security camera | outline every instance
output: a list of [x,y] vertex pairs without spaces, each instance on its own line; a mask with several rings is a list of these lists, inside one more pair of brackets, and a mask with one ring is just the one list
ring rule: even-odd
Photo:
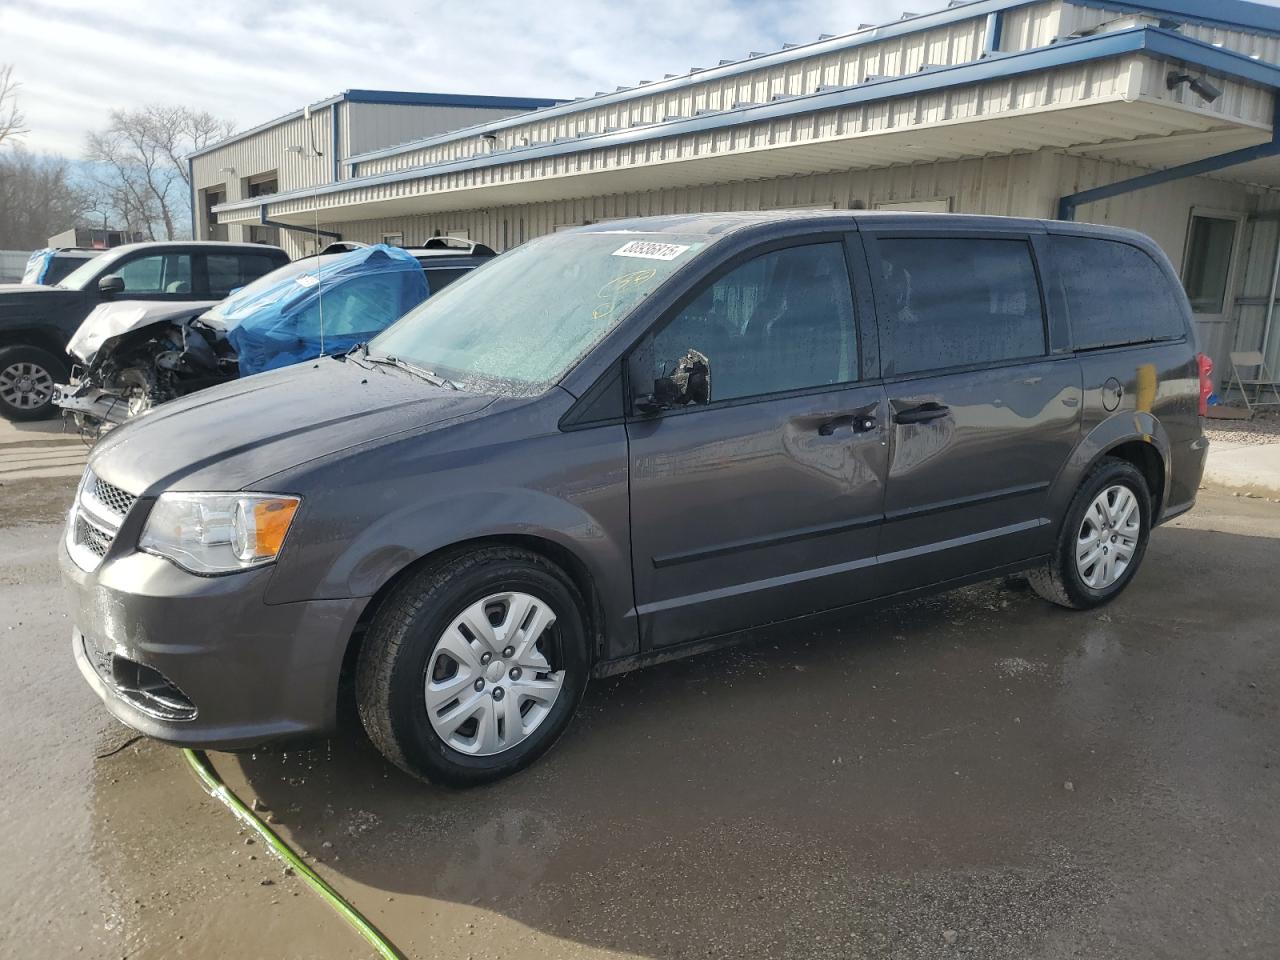
[[1186,83],[1193,92],[1208,103],[1212,103],[1222,95],[1222,91],[1203,77],[1195,77],[1189,74],[1170,71],[1166,78],[1166,85],[1169,90],[1173,90]]
[[1215,101],[1222,95],[1222,91],[1204,78],[1195,78],[1190,81],[1189,85],[1191,90],[1207,102],[1211,103]]

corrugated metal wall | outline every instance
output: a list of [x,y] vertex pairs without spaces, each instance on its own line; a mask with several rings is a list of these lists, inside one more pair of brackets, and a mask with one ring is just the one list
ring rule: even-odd
[[340,132],[344,159],[357,154],[393,146],[421,138],[441,134],[516,114],[517,110],[469,107],[429,107],[395,104],[344,103],[346,123]]
[[[378,241],[384,233],[403,233],[407,243],[419,242],[434,234],[466,230],[469,236],[501,250],[565,224],[668,213],[763,209],[824,204],[840,208],[873,208],[877,203],[948,198],[955,212],[1044,217],[1053,216],[1059,196],[1145,172],[1138,168],[1044,151],[1027,154],[730,183],[683,189],[668,189],[423,216],[377,219],[332,225],[348,239]],[[1189,211],[1193,205],[1248,213],[1266,203],[1264,191],[1225,182],[1195,177],[1081,207],[1079,219],[1142,229],[1159,242],[1177,266],[1181,264]]]
[[[810,94],[822,86],[844,86],[862,83],[870,76],[903,76],[926,67],[970,62],[981,58],[987,29],[986,16],[979,16],[944,27],[912,33],[878,42],[859,42],[857,33],[815,46],[814,56],[690,84],[672,90],[648,92],[641,86],[618,102],[601,105],[586,99],[579,110],[552,116],[529,115],[529,122],[497,131],[497,147],[504,149],[662,121],[671,117],[690,117],[701,111],[721,111],[742,103],[766,103],[776,96]],[[478,135],[451,139],[384,158],[361,161],[360,174],[365,175],[476,156],[489,152],[490,147]],[[1061,3],[1056,0],[1007,13],[1001,50],[1009,51],[1044,45],[1053,40]],[[1015,14],[1018,21],[1010,30],[1007,19]]]
[[[1179,32],[1185,36],[1212,44],[1272,63],[1280,63],[1280,37],[1235,29],[1190,23],[1180,26]],[[1134,12],[1082,6],[1068,3],[1063,5],[1059,28],[1063,36],[1091,30],[1108,21],[1134,17]],[[1213,0],[1203,0],[1206,14],[1210,14],[1214,5]]]

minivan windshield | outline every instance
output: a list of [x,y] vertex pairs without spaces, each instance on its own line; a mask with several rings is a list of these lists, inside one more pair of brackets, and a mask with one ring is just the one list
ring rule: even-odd
[[556,233],[524,243],[463,277],[410,312],[368,344],[370,352],[396,358],[476,391],[529,397],[544,392],[633,309],[672,274],[715,241],[709,236],[617,231]]

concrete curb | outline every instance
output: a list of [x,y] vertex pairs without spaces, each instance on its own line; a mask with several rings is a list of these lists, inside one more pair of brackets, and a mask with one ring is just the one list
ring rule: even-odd
[[1232,490],[1249,491],[1266,497],[1280,497],[1280,443],[1256,444],[1232,443],[1217,443],[1210,446],[1206,463],[1203,483]]

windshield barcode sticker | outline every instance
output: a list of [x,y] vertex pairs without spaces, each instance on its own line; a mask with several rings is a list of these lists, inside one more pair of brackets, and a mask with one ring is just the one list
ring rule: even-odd
[[689,249],[689,245],[681,245],[649,241],[634,240],[627,243],[611,255],[668,261],[673,260]]
[[319,282],[318,278],[313,274],[303,274],[296,278],[296,283],[304,288],[314,286]]

